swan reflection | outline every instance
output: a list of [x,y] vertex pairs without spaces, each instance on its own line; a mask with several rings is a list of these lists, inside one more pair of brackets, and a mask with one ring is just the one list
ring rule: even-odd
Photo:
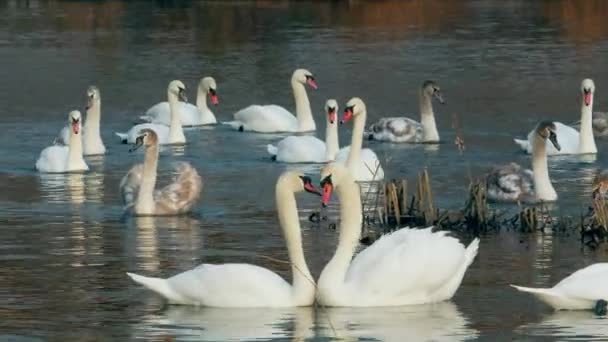
[[608,322],[605,317],[596,317],[592,311],[558,311],[548,316],[541,323],[527,324],[518,329],[518,332],[530,336],[552,336],[552,338],[560,340],[595,341],[605,341],[608,334]]
[[85,174],[81,173],[65,173],[61,174],[40,174],[40,189],[42,194],[42,198],[46,199],[50,203],[64,203],[68,202],[74,204],[80,204],[84,203],[86,199],[85,192]]

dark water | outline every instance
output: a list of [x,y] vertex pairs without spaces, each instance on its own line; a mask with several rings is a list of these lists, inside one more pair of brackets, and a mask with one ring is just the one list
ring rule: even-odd
[[[480,339],[608,339],[605,321],[587,312],[555,312],[528,296],[514,292],[507,284],[549,285],[588,263],[606,260],[606,249],[592,251],[581,248],[576,235],[523,235],[510,231],[483,236],[479,254],[453,301],[430,306],[400,308],[241,310],[165,307],[162,300],[128,280],[126,271],[166,277],[204,262],[250,262],[268,267],[288,277],[288,266],[261,257],[287,258],[274,211],[274,181],[287,168],[302,168],[316,178],[318,167],[287,166],[269,162],[264,146],[280,136],[241,134],[220,127],[187,131],[187,146],[162,150],[161,173],[165,176],[172,160],[187,160],[194,164],[206,180],[202,199],[193,218],[123,218],[117,183],[132,164],[142,159],[118,142],[112,131],[126,130],[145,109],[164,98],[168,80],[179,78],[192,90],[201,76],[214,75],[222,105],[213,109],[220,120],[228,120],[234,111],[252,103],[274,103],[293,108],[288,80],[295,67],[306,67],[316,75],[320,90],[309,93],[318,126],[322,126],[322,103],[334,96],[341,104],[354,95],[365,99],[371,118],[408,113],[417,118],[416,88],[426,79],[434,79],[441,87],[449,104],[435,108],[443,144],[438,147],[370,144],[386,161],[384,167],[389,178],[412,178],[424,167],[430,168],[437,204],[444,209],[461,206],[470,175],[478,175],[493,164],[515,161],[528,165],[529,158],[517,152],[511,138],[524,135],[541,117],[571,122],[579,118],[578,92],[581,79],[591,76],[596,82],[596,109],[607,109],[604,88],[608,83],[608,3],[603,1],[373,1],[317,2],[55,1],[6,1],[0,3],[0,183],[0,339],[13,341],[166,339],[219,341],[228,340],[290,340],[346,338],[397,341]],[[109,152],[105,157],[88,159],[91,171],[83,175],[41,176],[32,169],[39,152],[52,141],[71,109],[84,107],[84,93],[89,84],[96,84],[102,91],[102,135]],[[551,175],[560,198],[554,212],[577,215],[588,203],[592,176],[608,163],[605,151],[608,141],[598,141],[599,153],[595,161],[574,157],[550,159]],[[318,199],[303,195],[300,199],[306,253],[315,277],[329,258],[335,245],[335,232],[311,227],[304,218],[318,207]],[[454,145],[453,117],[458,116],[467,148],[462,156]],[[344,144],[351,131],[347,126],[341,133]]]

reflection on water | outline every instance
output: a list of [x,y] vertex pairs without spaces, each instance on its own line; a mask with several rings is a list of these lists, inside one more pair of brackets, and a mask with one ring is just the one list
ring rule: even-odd
[[518,329],[523,334],[531,336],[551,336],[562,341],[605,341],[608,334],[608,326],[606,317],[600,317],[596,316],[590,311],[558,311],[548,315],[539,323],[526,324]]

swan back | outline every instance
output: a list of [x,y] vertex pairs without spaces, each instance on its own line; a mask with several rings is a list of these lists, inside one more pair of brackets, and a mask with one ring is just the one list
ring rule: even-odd
[[199,199],[203,184],[202,179],[195,168],[190,164],[186,162],[181,162],[176,165],[175,169],[176,175],[171,183],[155,194],[156,212],[159,215],[186,213],[191,210],[194,205]]

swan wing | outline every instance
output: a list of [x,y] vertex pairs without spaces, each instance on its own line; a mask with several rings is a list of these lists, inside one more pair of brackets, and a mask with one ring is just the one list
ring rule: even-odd
[[531,170],[523,169],[518,163],[512,163],[502,166],[496,167],[486,175],[486,186],[488,195],[488,199],[495,201],[521,201],[524,197],[533,196],[533,175]]
[[326,161],[326,149],[325,142],[313,136],[289,136],[279,142],[276,147],[276,160],[288,163],[304,163],[308,162],[317,163],[321,163]]
[[60,131],[58,135],[55,139],[53,143],[53,144],[60,145],[65,145],[65,146],[69,145],[70,137],[70,130],[68,126],[64,126]]
[[138,164],[132,167],[128,172],[122,179],[119,186],[124,205],[127,209],[133,206],[136,200],[141,182],[143,173],[143,162],[142,164]]
[[[152,123],[160,124],[168,126],[170,125],[171,115],[169,103],[167,101],[161,102],[149,108],[144,116],[140,117],[143,120]],[[191,103],[179,102],[180,107],[179,112],[181,124],[185,126],[194,126],[203,124],[201,121],[201,114],[197,107]]]
[[[366,148],[361,150],[359,165],[351,165],[349,169],[356,181],[379,181],[384,179],[384,172],[379,159],[374,151],[368,148]],[[346,162],[349,156],[351,146],[347,146],[340,149],[337,153],[335,158],[335,162],[346,166]]]
[[[546,142],[546,147],[547,155],[574,154],[578,154],[579,138],[579,132],[574,128],[559,122],[554,122],[556,129],[555,131],[557,139],[561,149],[557,150],[553,144],[548,139]],[[514,140],[517,145],[528,154],[532,154],[532,148],[534,139],[535,131],[531,130],[528,135],[527,140],[515,139]]]
[[368,130],[364,134],[365,137],[372,140],[398,142],[420,142],[422,135],[422,125],[418,122],[412,119],[405,117],[390,117],[388,118],[383,118],[376,122],[370,125]]
[[67,172],[67,165],[69,150],[68,146],[58,145],[54,145],[45,148],[41,152],[37,161],[35,165],[37,170],[43,172],[55,173],[60,172]]
[[177,174],[171,183],[163,188],[155,194],[156,207],[158,212],[167,214],[182,213],[188,212],[200,198],[200,194],[203,186],[202,179],[195,168],[185,162],[181,162],[176,165],[175,170]]
[[569,297],[584,299],[595,301],[601,299],[608,300],[608,277],[608,263],[596,263],[575,272],[555,285],[552,290]]
[[277,105],[252,105],[239,111],[234,114],[234,121],[224,123],[238,130],[260,132],[264,133],[279,132],[295,132],[298,128],[298,123],[296,117],[284,108]]

